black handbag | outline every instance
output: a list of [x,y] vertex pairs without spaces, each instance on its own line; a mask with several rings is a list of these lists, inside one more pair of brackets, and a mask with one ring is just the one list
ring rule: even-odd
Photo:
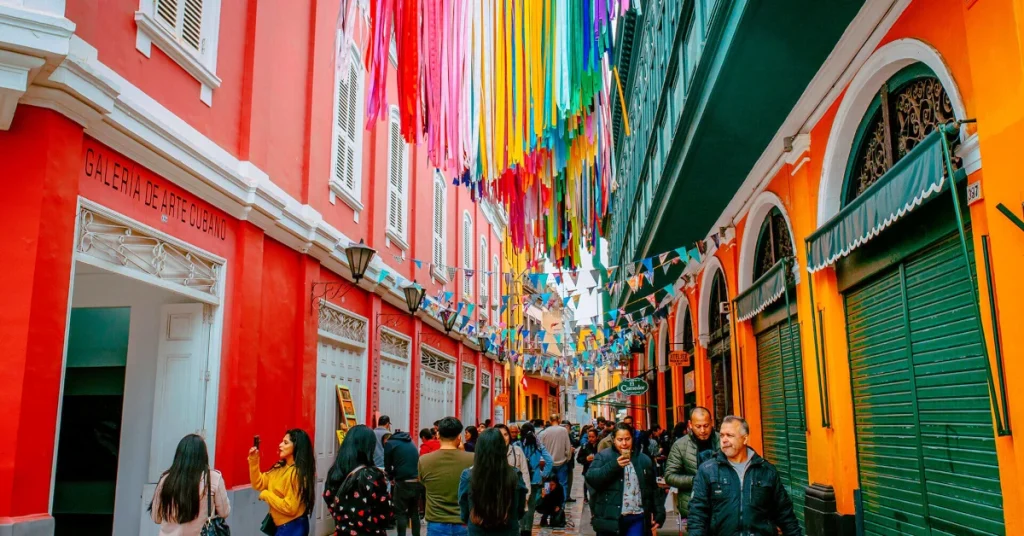
[[207,499],[208,505],[208,517],[201,530],[200,536],[230,536],[231,531],[224,518],[216,516],[213,508],[212,499],[212,482],[210,472],[208,469],[206,479],[208,490],[208,495]]
[[263,520],[261,524],[260,530],[261,532],[270,536],[274,536],[277,531],[277,527],[273,520],[272,516],[268,513]]

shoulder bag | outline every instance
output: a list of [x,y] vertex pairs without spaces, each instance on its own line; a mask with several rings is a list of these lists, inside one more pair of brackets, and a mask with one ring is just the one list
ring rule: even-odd
[[200,536],[230,536],[231,532],[224,518],[216,516],[213,506],[212,500],[213,486],[210,470],[208,468],[206,477],[208,492],[207,496],[208,510],[208,517],[201,530]]

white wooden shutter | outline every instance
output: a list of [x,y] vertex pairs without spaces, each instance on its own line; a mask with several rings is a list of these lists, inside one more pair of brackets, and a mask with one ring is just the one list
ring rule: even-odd
[[[354,58],[349,63],[347,71],[339,74],[335,106],[335,145],[334,178],[349,192],[356,194],[357,177],[356,162],[358,155],[358,133],[359,123],[358,119],[360,90],[361,62]],[[358,54],[354,49],[349,53]]]
[[155,0],[154,8],[155,18],[168,27],[181,44],[189,47],[198,53],[202,53],[203,0]]
[[[463,223],[463,266],[466,271],[472,270],[472,222],[468,213],[465,213]],[[466,274],[464,278],[464,293],[467,297],[471,295],[472,291],[471,282],[468,272],[463,272]]]
[[[443,179],[436,175],[434,180],[433,209],[433,265],[438,268],[445,263],[444,246],[444,227],[445,210],[444,212],[446,188]],[[443,270],[438,269],[437,273],[443,273]]]
[[487,268],[488,245],[486,240],[482,235],[480,241],[479,264],[479,272],[480,301],[481,305],[486,306],[488,290],[488,278],[484,274]]
[[388,225],[400,238],[405,236],[404,190],[406,167],[406,149],[404,140],[401,135],[397,107],[393,107],[389,123],[389,150],[390,154],[388,176],[389,180],[388,191]]
[[501,293],[500,284],[502,277],[498,256],[494,255],[492,258],[492,304],[497,305],[499,297]]

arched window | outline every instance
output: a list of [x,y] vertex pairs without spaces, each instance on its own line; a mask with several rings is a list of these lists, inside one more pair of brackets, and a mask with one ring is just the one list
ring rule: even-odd
[[855,137],[848,167],[844,198],[844,205],[854,200],[882,177],[886,172],[938,126],[955,119],[952,104],[940,81],[926,65],[918,63],[905,68],[884,83],[865,115]]
[[754,282],[758,279],[781,259],[794,256],[793,244],[786,221],[781,211],[777,207],[772,209],[762,222],[757,241],[753,277]]
[[712,280],[709,302],[705,305],[708,307],[708,321],[710,340],[715,341],[728,337],[728,331],[729,327],[727,319],[727,315],[722,312],[720,304],[728,302],[728,296],[725,281],[722,273],[719,269],[715,274]]

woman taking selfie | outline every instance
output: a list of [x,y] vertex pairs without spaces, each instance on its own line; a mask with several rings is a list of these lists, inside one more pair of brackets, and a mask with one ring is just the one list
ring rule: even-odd
[[642,536],[661,526],[665,521],[664,498],[659,491],[656,480],[656,470],[650,458],[645,453],[633,451],[633,429],[628,425],[621,423],[614,428],[614,446],[597,454],[586,473],[585,480],[592,489],[590,500],[593,527],[598,536],[618,534],[630,536]]
[[[199,536],[202,528],[210,517],[228,518],[230,507],[221,473],[210,470],[207,446],[200,435],[190,434],[181,439],[176,449],[171,467],[160,478],[149,508],[153,522],[160,525],[160,536]],[[212,514],[208,509],[211,504],[215,510]]]
[[257,447],[250,449],[248,458],[250,478],[253,489],[260,492],[259,500],[266,502],[269,508],[269,513],[263,522],[262,532],[279,536],[309,536],[309,517],[312,513],[316,481],[315,456],[309,436],[302,429],[292,429],[287,432],[278,447],[278,461],[266,472],[260,473],[260,453]]
[[465,452],[474,452],[479,433],[478,429],[474,426],[467,426],[464,433],[463,446]]
[[513,536],[519,534],[519,522],[525,510],[526,489],[518,470],[509,465],[507,455],[508,449],[504,438],[498,430],[488,429],[479,436],[474,455],[473,466],[462,471],[458,492],[461,518],[468,526],[468,535]]
[[388,527],[395,518],[385,473],[374,465],[373,457],[376,446],[376,436],[370,428],[364,425],[357,425],[348,431],[326,480],[323,498],[336,525],[335,535],[348,535],[353,534],[379,536],[385,535]]

